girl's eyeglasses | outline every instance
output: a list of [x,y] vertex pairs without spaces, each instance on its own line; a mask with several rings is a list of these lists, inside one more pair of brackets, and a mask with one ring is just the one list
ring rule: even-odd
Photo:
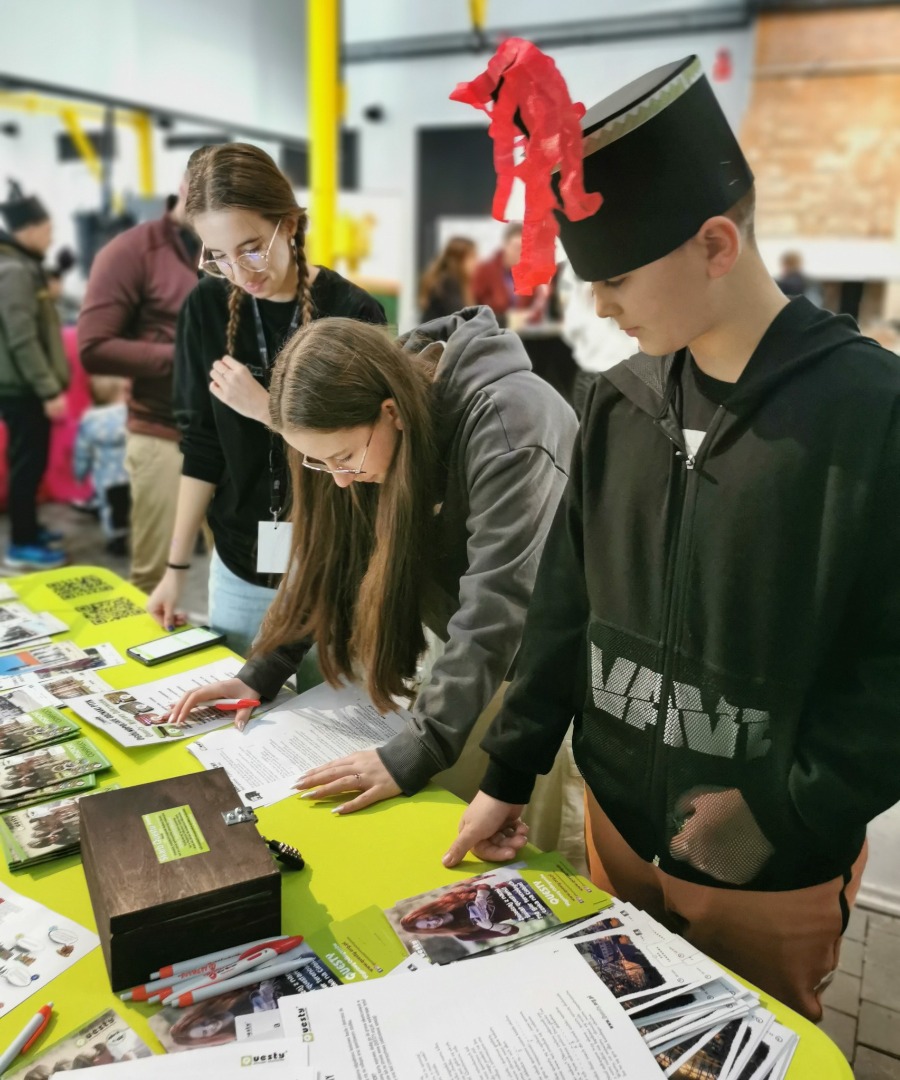
[[328,472],[334,475],[355,475],[353,476],[365,475],[363,468],[371,441],[374,434],[375,426],[373,425],[369,438],[367,442],[358,469],[342,467],[332,468],[323,461],[304,455],[302,462],[303,466],[314,471]]
[[252,251],[243,253],[234,261],[223,258],[204,259],[205,245],[201,248],[201,255],[199,263],[199,269],[212,276],[234,280],[234,267],[238,266],[251,273],[260,273],[266,270],[270,251],[283,219],[280,219],[265,251]]

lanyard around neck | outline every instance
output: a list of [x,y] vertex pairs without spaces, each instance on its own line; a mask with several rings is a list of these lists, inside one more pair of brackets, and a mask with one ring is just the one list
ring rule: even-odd
[[[270,511],[273,521],[277,522],[284,507],[285,461],[282,440],[270,431],[269,460]],[[268,387],[271,371],[270,356],[260,311],[256,298],[252,298],[252,306],[259,354],[264,370],[264,384]],[[288,331],[287,339],[294,335],[299,326],[301,311],[299,303],[295,305]]]

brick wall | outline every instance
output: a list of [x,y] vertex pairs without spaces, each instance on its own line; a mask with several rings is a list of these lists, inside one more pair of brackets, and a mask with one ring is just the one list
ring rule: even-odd
[[759,20],[754,86],[740,139],[756,175],[758,196],[757,229],[763,237],[853,238],[889,239],[900,236],[900,8],[871,9],[770,15]]

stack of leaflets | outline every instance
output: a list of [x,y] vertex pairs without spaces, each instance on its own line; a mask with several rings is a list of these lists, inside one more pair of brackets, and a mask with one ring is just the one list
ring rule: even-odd
[[409,953],[427,963],[444,964],[476,955],[501,952],[558,932],[561,927],[595,915],[610,905],[611,898],[585,878],[579,875],[561,855],[551,853],[538,856],[529,862],[506,865],[469,879],[400,901],[385,913],[392,928]]
[[[83,790],[96,785],[95,774],[111,767],[110,763],[91,741],[85,738],[79,738],[0,759],[0,809],[18,808],[74,791]],[[88,777],[91,782],[84,784]]]
[[50,613],[34,613],[16,601],[0,605],[0,652],[16,649],[46,641],[50,636],[67,630],[68,626]]
[[54,707],[40,707],[29,712],[5,711],[2,707],[5,699],[0,694],[0,759],[16,754],[64,741],[78,735],[80,730],[77,724]]
[[679,936],[631,905],[617,901],[600,917],[557,931],[560,947],[574,947],[629,1015],[665,1075],[680,1080],[702,1077],[706,1080],[783,1080],[799,1037],[776,1021],[772,1014],[760,1006],[759,997]]
[[[8,810],[0,814],[0,847],[10,870],[15,871],[78,852],[80,848],[80,816],[78,806],[79,800],[87,795],[100,793],[87,791],[55,801],[45,802],[27,809]],[[110,785],[101,790],[111,790],[119,785]]]
[[5,582],[0,581],[0,604],[1,604],[18,599],[18,594]]
[[23,651],[0,656],[0,688],[6,689],[36,683],[51,675],[61,675],[65,673],[75,673],[124,664],[124,659],[110,643],[82,648],[71,642],[59,642],[32,647]]

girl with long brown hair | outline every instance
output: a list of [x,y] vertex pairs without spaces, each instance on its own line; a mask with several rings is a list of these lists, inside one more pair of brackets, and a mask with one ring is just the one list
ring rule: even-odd
[[477,261],[477,250],[474,241],[464,237],[452,237],[422,276],[419,299],[423,323],[452,314],[472,304],[472,281]]
[[[359,793],[340,808],[344,813],[400,793],[411,794],[456,762],[479,716],[507,676],[516,655],[540,553],[565,481],[576,428],[573,412],[553,389],[534,374],[518,336],[500,329],[489,308],[471,308],[422,327],[397,343],[378,328],[344,319],[324,320],[301,329],[282,351],[270,386],[270,422],[288,443],[293,490],[293,543],[290,563],[251,659],[236,678],[188,694],[172,711],[171,722],[181,722],[192,708],[214,697],[271,698],[291,674],[311,643],[317,643],[319,663],[327,680],[362,677],[372,700],[384,711],[393,707],[393,696],[410,693],[428,629],[444,645],[413,705],[411,725],[379,749],[353,754],[297,779],[313,798],[351,791]],[[236,714],[237,726],[247,723],[249,709]]]
[[259,544],[268,524],[287,519],[287,469],[280,438],[268,431],[268,384],[277,352],[294,331],[325,315],[385,322],[383,309],[372,297],[331,270],[308,264],[304,248],[307,220],[286,177],[264,151],[252,145],[238,143],[203,147],[192,154],[187,171],[186,215],[202,243],[200,268],[205,274],[186,301],[178,321],[173,395],[184,459],[167,572],[149,599],[148,610],[168,630],[185,620],[175,612],[199,525],[207,516],[216,546],[210,567],[209,624],[228,634],[228,644],[245,655],[275,594],[280,569]]

